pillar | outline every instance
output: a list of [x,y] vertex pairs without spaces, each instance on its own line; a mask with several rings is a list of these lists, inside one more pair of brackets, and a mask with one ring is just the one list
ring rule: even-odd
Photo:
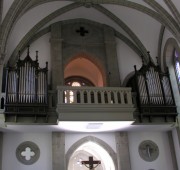
[[176,127],[177,137],[178,135],[179,148],[180,146],[180,127]]
[[107,26],[104,26],[104,39],[105,47],[107,67],[107,80],[108,86],[113,87],[119,87],[120,85],[120,78],[118,62],[117,56],[116,43],[113,29]]
[[0,170],[2,170],[2,158],[3,144],[3,134],[4,133],[0,132]]
[[172,131],[169,131],[167,132],[169,141],[170,150],[171,154],[170,152],[172,160],[173,170],[178,170],[177,161],[176,157],[174,144],[172,135]]
[[51,77],[52,83],[51,81],[52,86],[52,90],[56,90],[57,86],[61,86],[64,85],[64,73],[63,69],[62,52],[62,46],[61,29],[61,23],[54,23],[56,24],[52,24],[51,29],[51,37],[50,41],[51,47],[50,45],[51,51],[51,66],[52,70]]
[[51,170],[64,170],[66,169],[65,164],[66,166],[65,161],[65,136],[64,132],[52,132],[52,165],[53,169]]
[[131,165],[130,158],[129,147],[128,136],[127,132],[116,132],[116,137],[115,135],[116,142],[117,158],[118,166],[118,170],[131,170]]
[[3,0],[0,0],[0,25],[2,22],[2,17],[3,5]]

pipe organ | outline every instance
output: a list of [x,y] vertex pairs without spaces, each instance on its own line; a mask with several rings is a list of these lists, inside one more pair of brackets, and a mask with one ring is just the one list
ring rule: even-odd
[[47,80],[48,64],[46,61],[46,66],[45,68],[41,68],[39,67],[38,58],[38,52],[36,52],[36,59],[34,60],[33,61],[29,55],[29,46],[26,58],[23,60],[20,59],[20,55],[15,67],[7,67],[6,82],[6,93],[5,110],[5,114],[37,114],[46,114],[47,110],[48,103],[47,98],[48,85]]
[[170,81],[169,72],[163,73],[158,65],[156,66],[149,58],[149,62],[146,66],[144,63],[140,70],[137,70],[135,65],[135,74],[133,78],[134,83],[132,83],[136,86],[132,88],[136,90],[137,96],[137,106],[139,110],[140,114],[140,119],[141,123],[146,118],[148,119],[146,121],[150,122],[161,117],[162,118],[166,121],[170,120],[175,121],[176,116],[177,114],[175,102],[174,98]]

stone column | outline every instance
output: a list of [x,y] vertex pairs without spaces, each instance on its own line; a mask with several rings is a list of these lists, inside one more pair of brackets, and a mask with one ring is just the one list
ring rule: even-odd
[[0,58],[0,89],[2,89],[2,85],[3,75],[4,64],[4,60],[6,55],[5,53],[1,53]]
[[176,127],[177,137],[178,135],[179,147],[180,145],[180,127]]
[[65,163],[65,134],[62,132],[52,132],[52,164],[53,170],[66,170]]
[[127,132],[116,132],[115,136],[116,142],[117,158],[118,166],[118,170],[131,170],[131,165],[130,158],[129,147],[128,136]]
[[0,25],[2,22],[2,17],[3,5],[3,0],[0,0]]
[[[6,54],[5,53],[1,53],[0,58],[0,100],[1,102],[2,94],[2,88],[3,76],[3,72],[4,67],[3,63],[4,65],[4,61]],[[1,126],[5,126],[5,119],[4,112],[3,109],[0,113],[0,124]],[[1,104],[0,106],[1,108]]]
[[62,52],[62,47],[61,24],[59,23],[54,23],[56,24],[52,24],[51,29],[51,37],[50,41],[51,45],[51,63],[52,73],[51,72],[52,79],[52,83],[51,81],[52,86],[52,90],[56,90],[57,86],[65,85],[64,84],[64,73],[63,69]]
[[2,158],[3,144],[3,134],[4,133],[0,132],[0,170],[2,170]]
[[104,38],[105,48],[106,56],[107,72],[107,80],[108,86],[113,87],[119,87],[120,85],[120,80],[119,69],[117,55],[116,47],[116,43],[113,29],[107,26],[104,26]]
[[173,170],[178,170],[177,161],[175,151],[173,139],[172,135],[172,131],[169,131],[167,132],[169,141],[170,150],[171,154],[170,152],[171,155],[173,167]]

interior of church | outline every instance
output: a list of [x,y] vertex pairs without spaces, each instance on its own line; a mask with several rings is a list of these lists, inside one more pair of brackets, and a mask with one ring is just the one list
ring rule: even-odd
[[0,0],[0,101],[0,170],[32,170],[36,169],[55,170],[180,170],[180,118],[179,114],[180,110],[180,0],[174,0],[37,0]]

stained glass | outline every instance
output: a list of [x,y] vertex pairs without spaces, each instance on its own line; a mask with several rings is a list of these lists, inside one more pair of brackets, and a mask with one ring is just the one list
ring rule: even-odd
[[77,86],[75,87],[80,86],[82,85],[78,82],[72,82],[71,86]]
[[176,77],[179,88],[180,90],[180,59],[178,54],[176,50],[174,52],[174,57],[175,71]]

